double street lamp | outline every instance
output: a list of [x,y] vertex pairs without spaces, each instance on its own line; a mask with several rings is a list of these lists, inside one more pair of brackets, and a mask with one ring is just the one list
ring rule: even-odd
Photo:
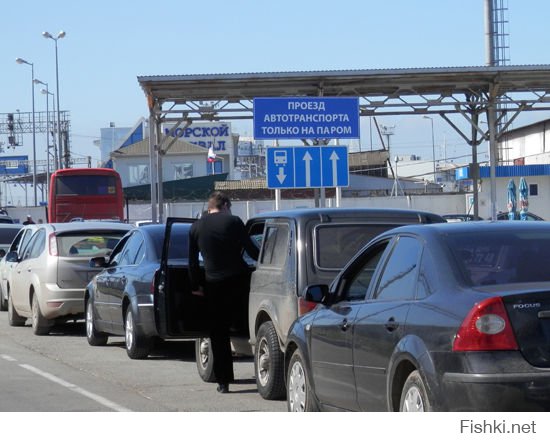
[[[57,132],[58,134],[59,164],[55,166],[61,169],[62,165],[62,137],[60,121],[60,116],[59,93],[59,84],[58,61],[58,48],[57,43],[59,39],[64,38],[66,34],[65,31],[60,31],[56,37],[52,36],[49,32],[46,31],[42,33],[44,38],[50,39],[55,42],[55,53],[56,75],[56,89],[57,111]],[[68,164],[65,164],[65,167],[68,167]]]
[[15,63],[21,64],[25,64],[31,66],[31,72],[32,78],[31,82],[32,86],[32,139],[33,149],[32,153],[33,171],[33,182],[34,202],[34,206],[37,206],[37,197],[36,174],[36,137],[35,114],[35,110],[34,87],[35,83],[34,72],[34,64],[25,60],[21,58],[17,58]]

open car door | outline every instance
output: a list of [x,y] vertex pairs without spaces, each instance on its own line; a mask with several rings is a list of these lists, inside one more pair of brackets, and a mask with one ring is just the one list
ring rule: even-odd
[[161,338],[199,338],[208,336],[207,325],[207,308],[205,296],[198,296],[191,293],[188,271],[188,234],[184,244],[174,240],[174,226],[179,223],[192,224],[197,219],[189,218],[179,218],[169,217],[166,222],[166,227],[160,267],[155,277],[154,309],[157,332]]

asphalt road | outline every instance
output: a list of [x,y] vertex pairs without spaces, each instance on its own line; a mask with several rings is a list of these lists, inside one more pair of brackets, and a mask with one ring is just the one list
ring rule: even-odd
[[62,412],[75,411],[82,412],[97,411],[101,412],[120,411],[170,412],[185,411],[286,411],[286,401],[266,401],[259,396],[255,385],[253,365],[250,358],[235,360],[235,372],[237,383],[231,386],[231,393],[222,395],[216,392],[216,384],[204,383],[197,374],[193,342],[164,342],[147,360],[131,360],[127,357],[122,337],[110,338],[106,347],[90,347],[86,341],[83,321],[55,327],[48,336],[35,336],[29,325],[22,327],[9,327],[6,312],[0,312],[0,411],[36,412],[49,411]]

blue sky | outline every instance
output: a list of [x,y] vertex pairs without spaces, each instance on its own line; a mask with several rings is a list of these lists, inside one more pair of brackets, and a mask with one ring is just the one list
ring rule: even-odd
[[[199,2],[168,0],[155,2],[139,0],[130,1],[96,0],[89,2],[54,0],[44,2],[10,2],[2,10],[0,61],[0,113],[31,110],[31,74],[28,66],[15,64],[15,58],[20,57],[34,63],[36,78],[48,83],[55,93],[55,55],[53,42],[42,37],[43,30],[55,35],[62,29],[68,34],[59,43],[60,100],[62,109],[71,112],[71,140],[74,154],[99,158],[99,151],[92,143],[100,134],[99,130],[113,122],[118,126],[131,126],[142,116],[147,116],[146,100],[136,78],[140,75],[163,75],[285,71],[425,67],[480,66],[485,64],[483,0],[387,0],[383,2],[370,0],[280,0],[269,2],[240,0]],[[510,40],[511,64],[548,64],[550,33],[546,32],[547,20],[550,15],[550,2],[541,0],[509,0]],[[429,121],[412,120],[408,117],[386,117],[379,122],[396,128],[391,142],[397,154],[409,153],[431,158],[431,130]],[[443,155],[443,139],[447,144],[448,157],[465,153],[465,145],[447,124],[438,119],[434,121],[437,156]],[[45,110],[45,98],[36,88],[36,110]],[[37,159],[43,159],[45,141],[37,137]],[[25,145],[14,154],[31,154],[31,141],[25,139]],[[242,123],[232,129],[239,133],[251,132],[251,126]],[[363,130],[363,146],[370,147],[370,135]],[[536,113],[531,113],[530,120],[539,119]]]

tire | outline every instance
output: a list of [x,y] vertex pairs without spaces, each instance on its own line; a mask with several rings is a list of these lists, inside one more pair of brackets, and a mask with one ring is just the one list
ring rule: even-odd
[[304,362],[303,358],[299,350],[295,350],[291,357],[287,374],[287,409],[291,412],[310,412],[319,411],[318,406],[313,394],[309,377]]
[[36,293],[33,293],[32,298],[32,307],[31,322],[33,333],[36,335],[48,335],[51,328],[50,322],[42,315]]
[[257,340],[255,348],[254,365],[256,380],[258,391],[263,398],[270,400],[281,399],[285,397],[284,371],[284,356],[280,349],[278,336],[272,322],[269,321],[262,324],[259,329],[257,335]]
[[86,337],[89,345],[94,346],[103,346],[107,344],[108,339],[108,335],[102,332],[98,332],[95,326],[95,318],[93,308],[93,302],[91,297],[87,299],[85,316],[86,322]]
[[429,412],[433,410],[423,381],[417,369],[408,376],[403,388],[400,400],[400,406],[399,410],[402,412]]
[[13,302],[10,295],[8,290],[8,322],[10,326],[19,327],[24,326],[27,319],[23,317],[18,314],[13,306]]
[[213,383],[216,382],[216,379],[213,368],[213,355],[211,347],[209,338],[199,338],[195,340],[195,352],[197,369],[200,377],[205,382]]
[[143,359],[147,358],[152,348],[152,339],[139,334],[136,328],[131,306],[128,306],[125,317],[125,340],[127,355],[132,359]]
[[7,296],[5,299],[4,296],[3,291],[0,286],[0,311],[7,311],[8,309],[8,305]]

